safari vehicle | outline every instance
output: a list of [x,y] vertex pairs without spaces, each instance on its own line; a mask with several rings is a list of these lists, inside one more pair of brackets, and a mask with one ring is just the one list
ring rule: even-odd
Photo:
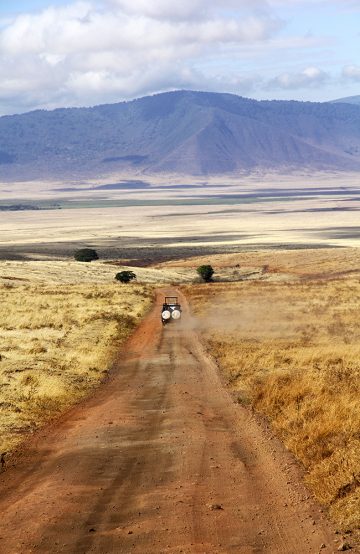
[[161,316],[162,324],[165,325],[170,322],[177,321],[181,319],[181,306],[178,301],[178,297],[165,297],[165,300],[163,304]]

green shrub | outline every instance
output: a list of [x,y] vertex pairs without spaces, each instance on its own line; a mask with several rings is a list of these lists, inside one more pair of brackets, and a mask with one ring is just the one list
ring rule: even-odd
[[85,262],[90,262],[94,260],[98,260],[100,258],[99,257],[97,253],[94,249],[87,248],[77,250],[74,255],[74,257],[76,261]]
[[136,279],[136,275],[133,271],[125,270],[116,274],[115,279],[123,283],[127,283],[133,280],[134,279]]
[[211,265],[203,265],[199,267],[198,267],[196,271],[205,282],[210,282],[214,273],[214,270]]

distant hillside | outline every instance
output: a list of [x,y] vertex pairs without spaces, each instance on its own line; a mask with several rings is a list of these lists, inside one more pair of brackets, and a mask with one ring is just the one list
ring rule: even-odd
[[354,96],[337,99],[331,102],[334,103],[344,103],[356,105],[360,105],[360,95],[356,96]]
[[58,109],[53,111],[36,111],[21,115],[0,117],[0,178],[23,178],[102,175],[118,170],[142,172],[171,172],[198,175],[233,173],[258,169],[288,170],[297,168],[351,170],[360,170],[360,109],[355,105],[285,101],[257,101],[228,94],[179,91],[150,96],[129,102],[85,108]]

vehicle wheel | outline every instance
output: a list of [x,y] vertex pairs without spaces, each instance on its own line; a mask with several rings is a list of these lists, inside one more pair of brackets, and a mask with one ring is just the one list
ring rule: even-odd
[[172,319],[177,320],[179,320],[181,316],[181,312],[179,310],[175,309],[176,310],[173,310],[171,315]]

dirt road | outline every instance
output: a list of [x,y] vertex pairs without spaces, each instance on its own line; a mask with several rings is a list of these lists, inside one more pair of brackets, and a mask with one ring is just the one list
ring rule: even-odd
[[270,433],[251,413],[234,403],[222,384],[215,367],[207,357],[189,321],[189,314],[184,300],[184,327],[173,325],[161,329],[158,304],[128,343],[110,380],[97,391],[93,397],[67,414],[61,422],[40,432],[14,465],[0,475],[0,553],[5,554],[36,552],[51,553],[136,553],[147,554],[170,553],[267,553],[300,554],[336,551],[335,538],[317,505],[312,502],[301,483],[296,465]]

